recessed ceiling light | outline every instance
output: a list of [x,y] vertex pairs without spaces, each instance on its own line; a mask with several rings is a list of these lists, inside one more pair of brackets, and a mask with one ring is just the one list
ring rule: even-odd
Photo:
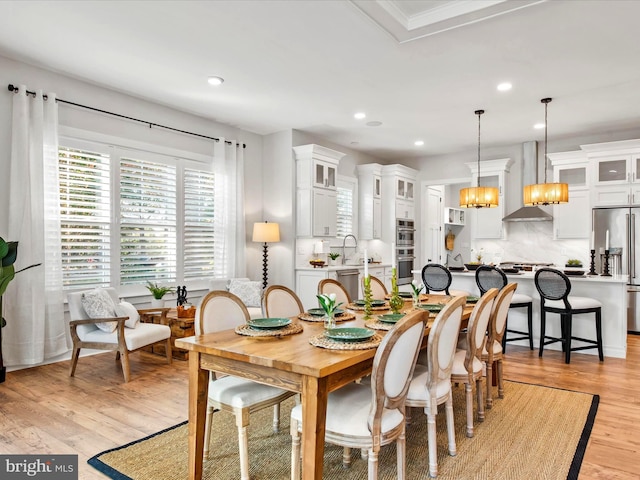
[[378,121],[371,121],[366,123],[367,126],[375,127],[383,125],[382,124],[382,122]]
[[208,82],[210,85],[217,86],[221,85],[224,81],[225,80],[221,77],[217,76],[211,76],[208,78]]
[[366,118],[366,114],[363,112],[359,112],[354,114],[354,118],[360,120]]
[[498,85],[497,88],[498,91],[507,91],[512,89],[512,84],[508,82],[503,82]]
[[417,146],[422,146],[424,145],[424,141],[420,140],[418,140],[414,142],[414,145]]
[[538,123],[534,125],[534,128],[537,129],[543,129],[545,128],[545,124],[543,123]]

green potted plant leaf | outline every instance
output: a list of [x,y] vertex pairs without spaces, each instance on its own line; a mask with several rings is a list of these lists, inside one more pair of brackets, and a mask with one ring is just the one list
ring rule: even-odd
[[153,297],[152,304],[152,308],[159,308],[164,306],[163,298],[165,294],[174,292],[174,288],[165,286],[160,286],[156,283],[148,281],[146,287],[151,293]]
[[40,263],[29,266],[15,272],[14,264],[17,258],[18,242],[7,242],[0,236],[0,260],[1,264],[0,273],[0,383],[4,382],[6,377],[6,368],[3,363],[2,346],[2,329],[6,325],[6,321],[3,315],[3,304],[2,302],[3,296],[9,284],[16,274],[20,272],[40,265]]
[[328,255],[328,256],[331,260],[331,262],[334,266],[335,265],[337,258],[340,257],[340,253],[335,252],[330,252]]

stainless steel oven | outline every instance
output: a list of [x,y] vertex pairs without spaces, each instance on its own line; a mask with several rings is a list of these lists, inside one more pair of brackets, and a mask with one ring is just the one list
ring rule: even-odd
[[396,222],[396,246],[408,246],[413,247],[415,243],[415,225],[413,220],[397,219]]
[[412,271],[414,268],[414,262],[415,258],[413,245],[412,247],[396,247],[397,275],[397,281],[398,285],[410,284],[413,279]]

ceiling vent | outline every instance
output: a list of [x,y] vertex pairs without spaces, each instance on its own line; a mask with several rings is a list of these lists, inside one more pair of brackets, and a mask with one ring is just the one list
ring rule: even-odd
[[[529,185],[537,183],[537,141],[523,142],[522,181],[522,185]],[[535,206],[527,207],[524,206],[501,219],[506,222],[522,222],[545,221],[550,221],[553,219],[552,215],[546,212],[539,207]]]

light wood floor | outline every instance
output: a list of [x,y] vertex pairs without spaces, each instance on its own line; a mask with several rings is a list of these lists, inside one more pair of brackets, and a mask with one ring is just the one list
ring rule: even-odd
[[[79,454],[80,479],[106,478],[86,464],[86,460],[97,453],[138,439],[187,419],[187,362],[177,360],[169,367],[161,357],[143,352],[133,354],[131,359],[132,381],[124,385],[119,364],[114,361],[114,354],[108,353],[80,359],[75,378],[68,378],[68,362],[55,364],[9,373],[6,382],[0,385],[0,453],[37,454],[42,453]],[[640,477],[640,436],[636,431],[640,423],[640,336],[628,336],[628,358],[624,360],[607,358],[604,363],[599,363],[596,356],[575,354],[570,365],[565,365],[559,352],[545,351],[544,358],[538,359],[538,350],[530,351],[522,347],[508,346],[504,372],[507,379],[593,393],[600,395],[600,406],[579,479],[636,479]]]

